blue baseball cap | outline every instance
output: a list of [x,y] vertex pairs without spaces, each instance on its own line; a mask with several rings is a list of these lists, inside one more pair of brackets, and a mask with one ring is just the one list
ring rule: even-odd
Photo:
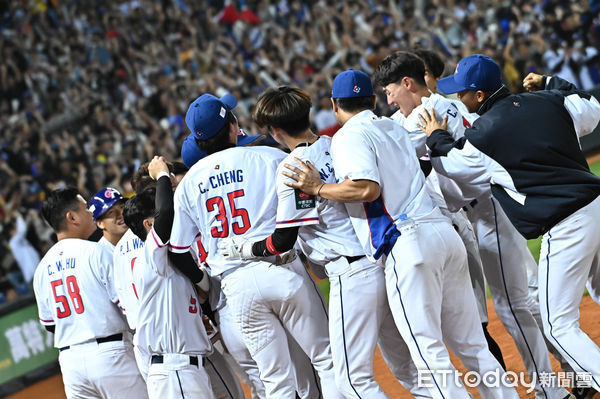
[[251,136],[246,133],[243,129],[239,129],[237,137],[237,146],[245,146],[250,144],[261,137],[263,137],[263,135],[259,135]]
[[359,70],[355,70],[349,69],[337,75],[333,82],[332,89],[332,98],[352,98],[373,96],[373,86],[371,80],[367,74]]
[[490,57],[480,54],[474,54],[459,61],[454,74],[448,77],[439,80],[437,86],[440,91],[445,94],[456,93],[465,90],[480,91],[494,91],[502,86],[501,73],[500,67]]
[[125,199],[118,190],[110,187],[106,187],[99,191],[94,195],[90,201],[88,209],[92,212],[94,221],[98,219],[103,215],[114,205],[118,202]]
[[[189,169],[198,161],[207,156],[207,153],[199,148],[195,140],[196,138],[195,134],[193,133],[187,136],[182,145],[181,152],[182,161]],[[250,136],[240,128],[237,138],[237,146],[243,146],[248,145],[263,136],[261,135]]]
[[191,134],[187,136],[182,145],[181,151],[181,155],[183,163],[189,168],[190,168],[197,162],[202,158],[206,157],[207,153],[199,148],[195,140],[195,134],[191,132]]
[[221,128],[225,125],[227,118],[227,112],[233,109],[237,104],[237,99],[229,93],[220,98],[214,96],[210,94],[204,94],[195,100],[188,108],[185,119],[187,126],[197,139],[202,140],[206,140],[216,135]]

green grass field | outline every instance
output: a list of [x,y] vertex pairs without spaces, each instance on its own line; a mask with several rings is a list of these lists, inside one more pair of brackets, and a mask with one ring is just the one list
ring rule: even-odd
[[[539,258],[541,243],[541,237],[537,239],[533,239],[528,241],[528,246],[533,255],[537,262]],[[327,300],[329,295],[329,281],[325,280],[318,283],[318,284],[324,295]],[[600,160],[589,166],[591,170],[596,175],[600,176]],[[488,297],[490,296],[489,289],[488,291]]]

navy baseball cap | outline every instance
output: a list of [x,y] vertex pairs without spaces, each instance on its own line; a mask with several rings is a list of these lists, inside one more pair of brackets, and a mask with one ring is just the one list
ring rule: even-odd
[[[189,169],[198,161],[207,156],[206,152],[199,148],[195,140],[195,134],[193,133],[187,136],[182,145],[181,152],[182,161]],[[237,146],[243,146],[248,145],[263,136],[261,135],[250,136],[240,128],[237,138]]]
[[125,199],[118,190],[110,187],[106,187],[99,191],[94,195],[90,201],[88,209],[92,212],[94,221],[98,219],[103,215],[114,205],[118,202]]
[[439,80],[437,86],[440,91],[445,94],[456,93],[465,90],[480,91],[494,91],[502,86],[500,67],[490,57],[480,54],[474,54],[459,61],[454,74],[448,77]]
[[333,82],[332,89],[332,98],[352,98],[373,96],[373,86],[371,80],[367,74],[359,70],[355,70],[349,69],[337,75]]
[[233,109],[237,104],[237,99],[229,93],[220,98],[214,96],[210,94],[204,94],[195,100],[188,108],[185,119],[187,126],[197,139],[202,140],[206,140],[216,135],[221,128],[225,125],[227,118],[227,112]]

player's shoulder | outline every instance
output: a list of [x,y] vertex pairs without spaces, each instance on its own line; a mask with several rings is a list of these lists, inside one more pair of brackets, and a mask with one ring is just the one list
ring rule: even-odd
[[235,147],[241,151],[248,152],[252,156],[258,157],[267,160],[271,160],[280,161],[284,159],[287,155],[285,152],[277,148],[266,146],[256,146],[252,147]]

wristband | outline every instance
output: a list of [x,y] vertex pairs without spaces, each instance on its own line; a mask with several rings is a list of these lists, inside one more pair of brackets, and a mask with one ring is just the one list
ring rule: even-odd
[[320,196],[320,192],[322,188],[326,183],[322,183],[322,184],[319,188],[317,192],[317,196]]
[[170,176],[169,172],[161,171],[157,176],[156,180],[158,181],[162,176],[166,176],[166,177],[170,178]]

